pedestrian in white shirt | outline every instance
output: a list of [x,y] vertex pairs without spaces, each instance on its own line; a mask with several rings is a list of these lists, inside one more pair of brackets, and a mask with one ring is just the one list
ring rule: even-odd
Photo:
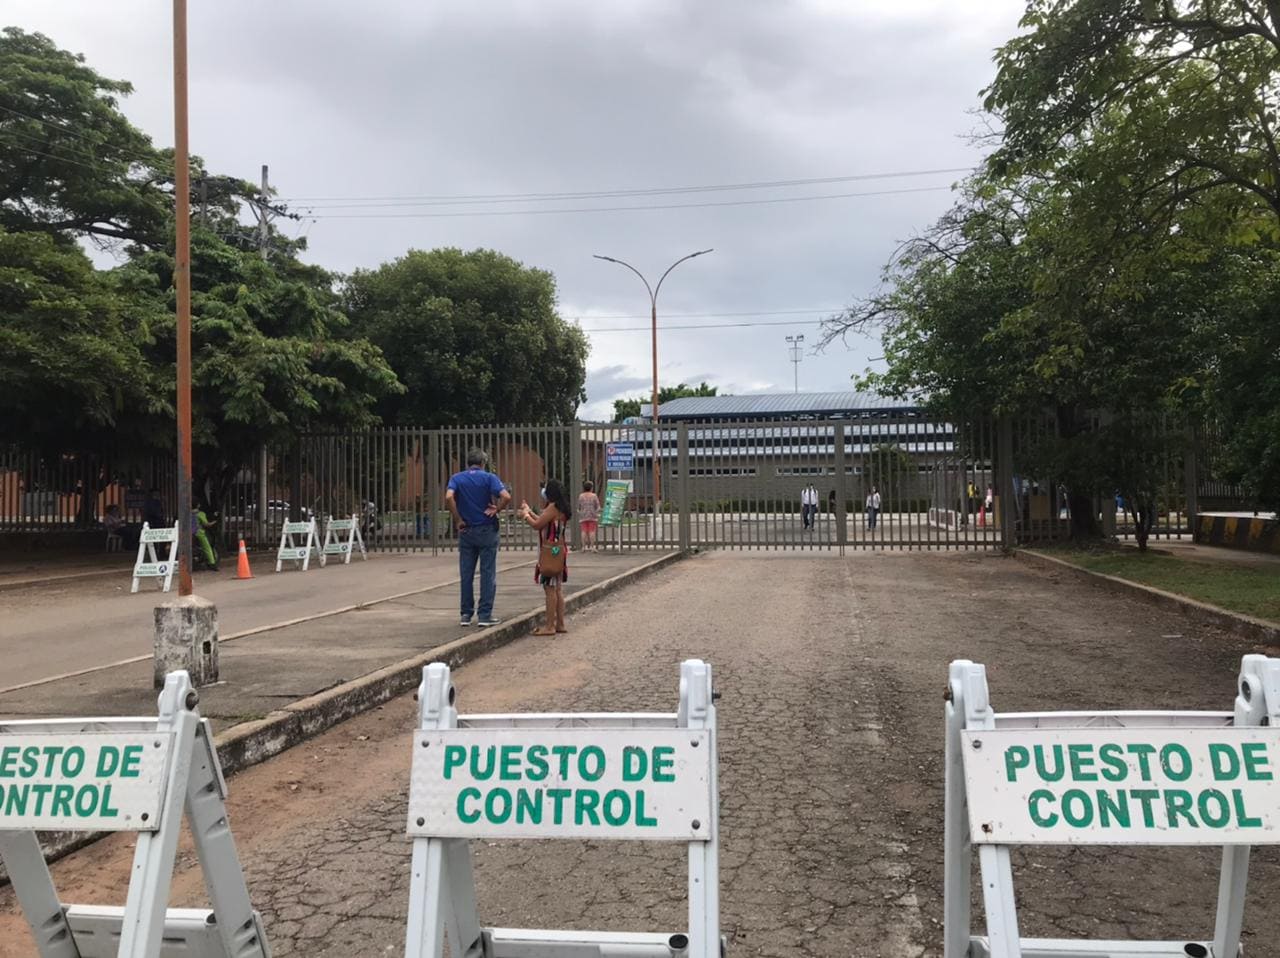
[[873,531],[876,528],[878,515],[881,508],[881,497],[877,487],[873,486],[871,492],[867,495],[865,504],[866,512],[866,528]]
[[812,529],[818,503],[818,492],[815,485],[811,483],[801,493],[803,527],[805,531]]

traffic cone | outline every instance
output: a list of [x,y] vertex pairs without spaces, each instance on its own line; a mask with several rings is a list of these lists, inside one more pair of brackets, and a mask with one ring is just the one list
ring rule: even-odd
[[253,578],[250,568],[247,552],[244,540],[240,538],[239,543],[238,561],[236,578],[240,580],[249,579]]

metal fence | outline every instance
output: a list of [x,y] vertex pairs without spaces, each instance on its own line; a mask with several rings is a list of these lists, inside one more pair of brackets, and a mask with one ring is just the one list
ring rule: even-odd
[[[468,449],[482,448],[518,506],[523,499],[535,505],[549,476],[564,481],[573,500],[590,480],[603,500],[606,479],[626,480],[628,491],[620,524],[600,529],[599,545],[617,550],[695,548],[825,550],[868,549],[979,550],[1069,536],[1071,507],[1066,488],[1043,463],[1057,433],[1052,417],[953,424],[921,414],[871,412],[861,418],[663,422],[656,437],[651,424],[512,425],[444,428],[384,427],[357,434],[306,434],[279,448],[265,448],[219,489],[202,490],[220,515],[216,533],[227,549],[240,539],[260,547],[274,547],[286,518],[357,517],[370,549],[439,552],[455,548],[457,538],[443,497],[450,475],[465,468]],[[172,457],[72,454],[53,456],[0,449],[0,532],[101,531],[103,518],[113,506],[133,526],[140,525],[145,491],[157,487],[167,516],[173,513],[175,473]],[[1218,489],[1212,455],[1187,451],[1216,448],[1211,442],[1179,433],[1156,465],[1162,477],[1155,539],[1187,533],[1197,497]],[[1133,533],[1132,511],[1109,494],[1087,503],[1104,527],[1123,537]],[[499,517],[504,548],[533,550],[537,536],[509,510]],[[609,449],[628,449],[628,469],[610,471]]]

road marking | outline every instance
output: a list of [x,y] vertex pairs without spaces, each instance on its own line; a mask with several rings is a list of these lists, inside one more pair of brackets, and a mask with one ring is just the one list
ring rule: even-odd
[[[376,605],[457,585],[457,579],[450,581],[353,604],[338,608],[227,634],[219,637],[220,643],[306,623]],[[34,680],[0,689],[0,695],[22,690],[65,679],[77,677],[125,665],[134,664],[152,659],[154,654],[144,654],[126,659]],[[497,569],[499,574],[536,565],[536,558]]]

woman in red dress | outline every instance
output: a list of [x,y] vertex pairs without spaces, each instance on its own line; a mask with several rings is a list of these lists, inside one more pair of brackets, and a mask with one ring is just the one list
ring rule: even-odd
[[539,531],[540,557],[543,543],[560,543],[563,562],[560,572],[545,574],[540,564],[535,570],[535,579],[543,588],[546,601],[546,617],[543,627],[531,633],[537,636],[548,636],[566,632],[563,585],[567,580],[567,568],[568,524],[572,516],[572,509],[563,485],[558,479],[548,479],[543,494],[546,505],[540,513],[534,514],[526,501],[522,501],[519,516],[533,528]]

